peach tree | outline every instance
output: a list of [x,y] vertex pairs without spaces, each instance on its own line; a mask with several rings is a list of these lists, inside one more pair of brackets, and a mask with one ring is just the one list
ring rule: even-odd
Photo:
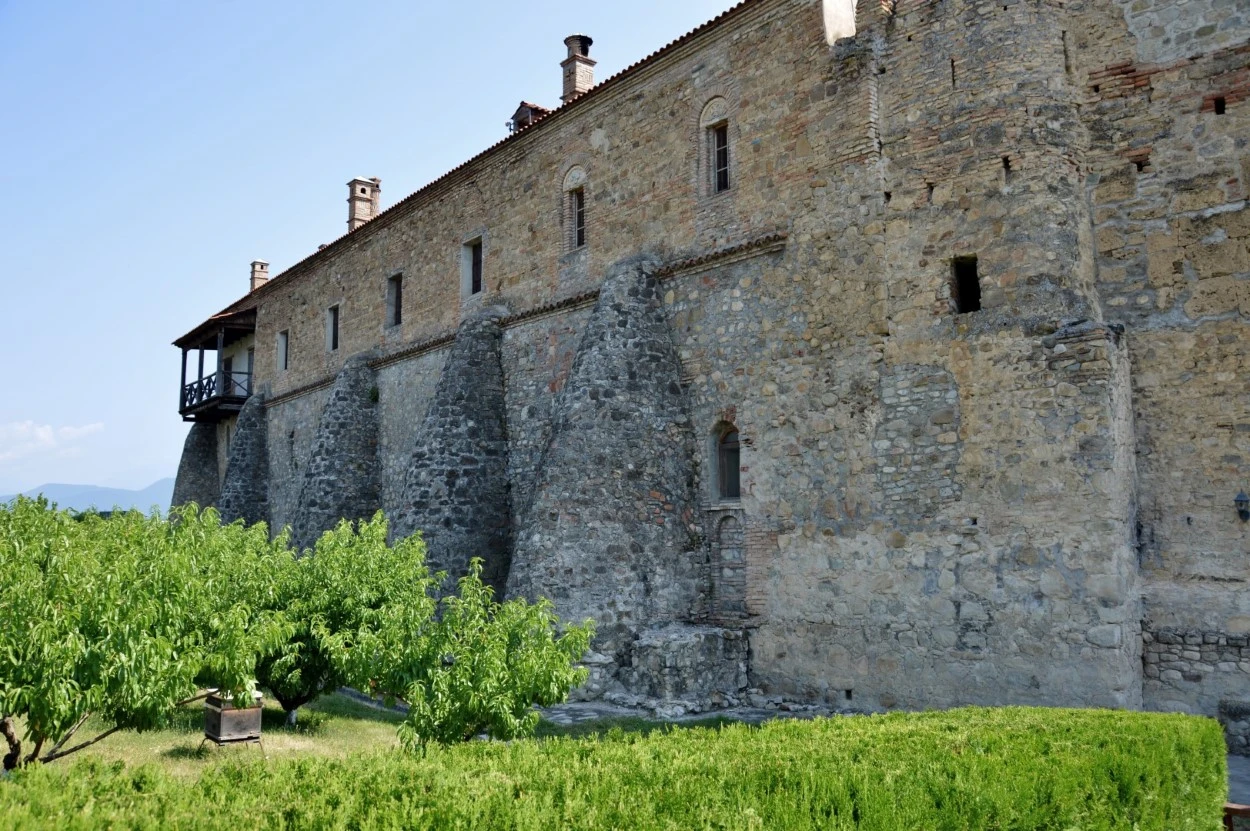
[[[0,733],[6,741],[5,770],[36,761],[50,762],[83,749],[121,729],[150,730],[165,725],[178,706],[191,700],[207,685],[242,695],[252,687],[256,655],[275,648],[291,635],[285,617],[272,611],[275,576],[289,559],[284,539],[270,541],[265,526],[221,525],[215,511],[190,508],[178,512],[173,522],[135,512],[79,515],[53,509],[45,501],[21,498],[0,507]],[[92,715],[107,726],[103,732],[81,741],[77,734]]]

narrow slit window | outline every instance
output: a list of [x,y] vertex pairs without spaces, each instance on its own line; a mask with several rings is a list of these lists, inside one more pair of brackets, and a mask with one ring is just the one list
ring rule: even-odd
[[482,242],[479,240],[470,244],[470,262],[471,280],[470,293],[474,295],[481,293],[483,289],[483,253]]
[[279,370],[286,371],[289,367],[289,330],[285,330],[278,333],[277,342],[277,362]]
[[729,190],[731,185],[730,174],[729,131],[727,124],[721,124],[710,128],[713,169],[713,185],[715,194]]
[[1219,115],[1224,115],[1226,112],[1226,97],[1220,96],[1213,99],[1213,106],[1214,114]]
[[1009,156],[1003,156],[1001,160],[1004,173],[1005,180],[1008,181],[1012,180],[1013,170],[1011,160]]
[[328,308],[326,316],[327,342],[327,349],[332,352],[338,350],[339,346],[339,306],[335,305]]
[[584,188],[577,188],[569,192],[569,209],[571,224],[571,235],[572,249],[580,248],[586,245],[586,216],[585,193]]
[[721,434],[718,444],[717,464],[718,468],[718,486],[720,499],[740,499],[740,443],[739,434],[736,429],[731,427]]
[[399,326],[402,322],[403,283],[402,275],[396,275],[389,278],[387,284],[386,307],[387,325],[392,327]]
[[978,269],[978,261],[976,256],[955,257],[952,261],[952,273],[951,296],[956,314],[963,314],[977,311],[981,309],[981,293]]
[[461,250],[461,286],[463,298],[469,298],[482,293],[484,289],[484,259],[483,238],[479,237],[464,244]]

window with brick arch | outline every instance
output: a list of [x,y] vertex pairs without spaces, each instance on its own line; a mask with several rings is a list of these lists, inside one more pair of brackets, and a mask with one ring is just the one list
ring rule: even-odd
[[564,179],[562,187],[563,197],[563,210],[562,221],[564,233],[564,252],[569,253],[587,246],[588,238],[587,209],[587,173],[578,165],[569,170]]
[[712,196],[730,191],[732,184],[732,134],[729,104],[722,96],[710,100],[704,107],[700,116],[699,124],[702,135],[702,146],[700,150],[701,177],[704,183],[702,187],[706,195]]

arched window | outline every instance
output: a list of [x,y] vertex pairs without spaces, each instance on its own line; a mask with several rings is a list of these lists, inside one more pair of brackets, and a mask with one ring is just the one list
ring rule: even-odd
[[587,225],[586,218],[587,210],[586,191],[587,175],[584,169],[579,166],[575,166],[568,171],[563,182],[563,202],[564,248],[566,253],[580,249],[587,244]]
[[735,500],[740,498],[740,440],[737,428],[732,425],[722,425],[717,442],[717,479],[718,497],[723,500]]
[[719,96],[710,100],[704,107],[700,117],[700,130],[702,134],[702,147],[700,151],[703,173],[704,186],[708,195],[715,195],[730,190],[732,182],[731,175],[731,134],[729,116],[729,105],[725,98]]

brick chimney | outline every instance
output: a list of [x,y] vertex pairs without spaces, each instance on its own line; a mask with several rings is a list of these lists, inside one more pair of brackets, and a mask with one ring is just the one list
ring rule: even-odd
[[588,35],[575,34],[566,38],[564,42],[568,48],[568,56],[561,64],[563,71],[563,90],[562,101],[566,104],[594,87],[593,69],[597,62],[589,58],[589,51],[593,41]]
[[258,260],[251,263],[250,291],[255,291],[269,280],[269,262]]
[[379,212],[380,190],[380,178],[373,178],[355,178],[348,183],[349,190],[348,205],[349,203],[348,231],[352,232],[376,216]]

